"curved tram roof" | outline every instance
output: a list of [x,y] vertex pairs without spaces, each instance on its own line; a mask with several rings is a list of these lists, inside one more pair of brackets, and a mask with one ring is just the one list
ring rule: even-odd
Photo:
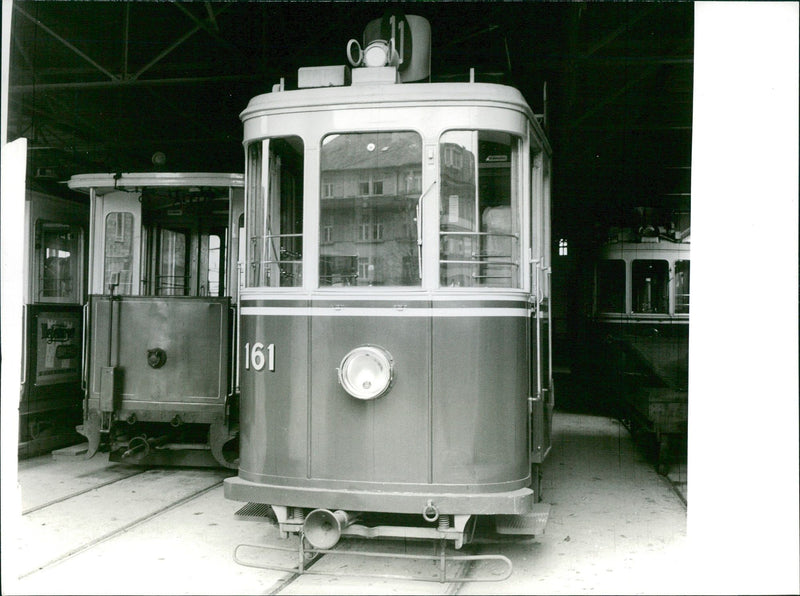
[[97,194],[104,194],[118,190],[132,190],[146,188],[212,187],[232,187],[239,188],[244,186],[244,174],[236,173],[147,172],[141,173],[102,173],[73,175],[68,182],[69,189],[86,192],[93,188]]

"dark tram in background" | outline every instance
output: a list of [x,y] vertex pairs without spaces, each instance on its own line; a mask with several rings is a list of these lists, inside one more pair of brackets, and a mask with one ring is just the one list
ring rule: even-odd
[[19,408],[20,423],[18,450],[21,458],[49,452],[53,449],[75,443],[79,438],[74,429],[81,421],[82,323],[82,306],[86,297],[86,262],[89,231],[89,211],[85,203],[46,192],[27,188],[25,199],[25,217],[24,246],[20,252],[25,264],[23,284],[23,341],[21,390]]
[[540,468],[549,451],[553,396],[550,345],[550,147],[537,117],[516,88],[479,82],[430,83],[430,27],[425,18],[392,14],[368,24],[362,44],[352,39],[347,49],[350,66],[300,68],[298,90],[287,90],[282,83],[252,99],[242,115],[246,158],[244,284],[239,294],[240,456],[238,476],[225,481],[226,497],[272,508],[283,535],[299,534],[299,548],[328,549],[343,535],[433,538],[460,546],[470,541],[477,517],[493,519],[499,532],[541,533],[550,507],[541,501]]
[[109,452],[111,460],[132,463],[237,467],[238,412],[234,352],[236,341],[236,295],[238,284],[239,231],[243,219],[242,174],[201,173],[78,174],[69,180],[69,187],[89,194],[92,224],[89,243],[88,300],[84,312],[86,365],[83,374],[85,394],[81,432],[87,439],[90,458],[100,449]]
[[658,470],[667,474],[674,452],[686,448],[688,417],[688,355],[690,292],[690,230],[687,214],[666,226],[648,225],[635,229],[616,230],[613,238],[599,249],[594,265],[592,314],[588,325],[589,339],[586,346],[589,364],[584,372],[594,387],[596,397],[611,407],[610,412],[629,424],[634,435],[648,435],[656,440]]

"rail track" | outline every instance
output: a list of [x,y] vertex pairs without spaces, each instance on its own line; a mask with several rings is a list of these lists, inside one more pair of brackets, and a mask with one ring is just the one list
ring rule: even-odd
[[[305,562],[306,568],[319,574],[247,568],[237,564],[232,554],[239,543],[288,547],[290,551],[276,554],[252,553],[255,563],[281,563],[291,569],[298,561],[297,537],[281,540],[273,524],[247,521],[236,514],[243,504],[225,499],[220,482],[232,472],[220,469],[146,468],[78,458],[63,459],[44,456],[19,462],[18,475],[22,499],[21,513],[11,525],[3,517],[3,584],[16,582],[19,588],[8,593],[44,594],[49,593],[130,594],[140,593],[335,594],[371,593],[462,594],[501,592],[529,593],[532,588],[543,592],[580,591],[589,577],[613,593],[625,588],[609,578],[625,575],[632,561],[649,562],[654,535],[669,553],[679,552],[685,536],[685,504],[670,486],[675,480],[657,474],[619,424],[607,419],[563,414],[559,420],[558,457],[550,464],[559,474],[559,482],[548,488],[548,496],[557,503],[555,522],[544,536],[526,540],[476,531],[473,541],[457,552],[448,547],[448,555],[501,553],[513,561],[514,573],[506,582],[472,586],[462,581],[500,572],[499,562],[449,562],[447,583],[436,581],[437,562],[341,555],[341,551],[383,552],[432,555],[438,552],[430,541],[344,536],[333,552]],[[377,573],[425,576],[435,581],[378,580],[364,576]],[[599,548],[608,554],[605,567],[593,566]],[[685,462],[676,471],[686,475]],[[624,538],[617,528],[625,522]]]
[[[213,471],[142,469],[131,469],[115,470],[116,477],[104,479],[101,473],[97,481],[87,486],[76,486],[51,499],[29,506],[22,510],[21,521],[22,530],[19,543],[17,578],[21,580],[50,568],[125,533],[189,502],[220,486],[226,473],[222,471]],[[137,495],[137,504],[132,506],[131,495]],[[108,475],[110,467],[104,471]]]

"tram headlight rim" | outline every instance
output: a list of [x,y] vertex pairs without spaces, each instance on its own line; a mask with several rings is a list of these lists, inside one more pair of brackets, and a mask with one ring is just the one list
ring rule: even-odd
[[[392,386],[395,378],[394,359],[388,351],[380,346],[369,344],[365,344],[350,350],[342,359],[337,372],[339,383],[348,394],[361,401],[368,401],[376,399],[386,394]],[[364,367],[377,366],[377,371],[370,376],[370,371]],[[363,384],[369,382],[368,387]],[[363,379],[365,373],[367,378]]]
[[362,63],[367,67],[383,67],[390,63],[390,51],[391,51],[389,43],[384,40],[375,40],[366,46],[366,47],[363,51]]

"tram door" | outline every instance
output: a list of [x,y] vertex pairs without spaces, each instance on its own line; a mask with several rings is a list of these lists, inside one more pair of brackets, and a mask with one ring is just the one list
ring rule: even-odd
[[138,192],[113,192],[94,198],[95,227],[91,311],[91,369],[88,380],[88,410],[95,410],[99,433],[110,438],[112,460],[125,451],[129,436],[141,433],[167,443],[196,444],[198,449],[170,450],[171,460],[154,462],[202,465],[202,452],[210,442],[212,454],[219,462],[221,445],[228,441],[234,368],[232,358],[234,316],[231,296],[236,289],[239,221],[243,202],[241,190],[224,187],[203,189],[188,187],[147,187]]
[[537,499],[539,494],[540,473],[537,466],[545,460],[551,446],[551,432],[555,397],[552,376],[552,334],[550,296],[551,292],[550,253],[550,167],[549,156],[542,150],[533,150],[531,154],[531,230],[533,263],[531,271],[532,307],[530,330],[532,349],[531,376],[531,461],[534,465]]

